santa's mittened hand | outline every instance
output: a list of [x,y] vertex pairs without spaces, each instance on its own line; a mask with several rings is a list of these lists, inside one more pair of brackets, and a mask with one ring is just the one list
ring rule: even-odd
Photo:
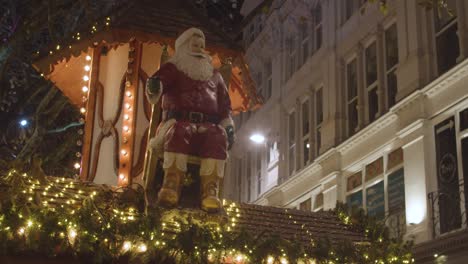
[[149,79],[148,77],[146,84],[146,88],[149,94],[156,94],[160,93],[161,86],[160,79],[157,77],[150,77]]
[[228,149],[229,151],[232,147],[235,141],[234,131],[234,127],[229,125],[225,129],[227,136],[228,145]]

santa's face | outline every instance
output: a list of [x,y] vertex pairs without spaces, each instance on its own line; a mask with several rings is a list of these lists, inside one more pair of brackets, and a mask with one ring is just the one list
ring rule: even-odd
[[199,36],[196,35],[192,36],[192,37],[190,41],[190,49],[192,53],[191,55],[195,57],[205,58],[205,52],[204,47],[205,49],[205,43],[204,39]]
[[213,67],[211,63],[211,58],[204,50],[205,46],[205,42],[204,38],[198,35],[194,34],[190,39],[178,47],[174,55],[170,60],[177,68],[191,78],[195,80],[206,80],[210,79],[213,75]]

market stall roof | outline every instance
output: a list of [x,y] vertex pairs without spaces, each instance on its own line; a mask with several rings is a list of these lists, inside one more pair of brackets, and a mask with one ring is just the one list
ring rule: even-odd
[[[74,58],[79,58],[91,48],[102,43],[115,46],[136,39],[144,43],[156,43],[173,47],[176,37],[190,27],[198,27],[205,33],[208,52],[221,59],[230,58],[235,69],[231,76],[234,80],[230,90],[230,95],[240,94],[232,99],[234,111],[244,111],[260,106],[262,99],[257,95],[254,85],[243,56],[243,49],[235,40],[235,34],[225,32],[205,15],[203,10],[196,8],[192,1],[184,0],[135,0],[130,2],[125,6],[121,6],[112,13],[93,23],[83,25],[73,37],[72,43],[53,43],[45,50],[38,51],[34,66],[48,78],[57,84],[62,91],[71,98],[72,103],[79,104],[68,90],[76,91],[64,83],[72,84],[73,77],[69,76],[60,78],[54,72],[57,67],[61,71]],[[74,70],[70,69],[68,75],[73,74]]]
[[[282,208],[224,201],[223,205],[227,215],[227,224],[233,232],[240,232],[244,231],[256,236],[264,234],[274,234],[283,239],[299,242],[304,247],[311,247],[320,240],[327,239],[333,244],[345,241],[356,243],[366,243],[368,240],[364,234],[353,226],[345,224],[334,211],[325,211],[315,212],[286,208]],[[33,179],[14,171],[9,174],[10,181],[0,181],[0,194],[8,195],[12,192],[24,190],[32,190],[35,194],[31,202],[39,206],[45,206],[50,209],[59,208],[66,211],[77,210],[84,205],[86,200],[95,197],[102,197],[94,200],[95,206],[101,210],[111,210],[110,204],[133,204],[139,201],[137,193],[142,190],[134,189],[129,193],[116,191],[115,187],[70,179],[45,176],[40,170]],[[219,214],[210,214],[206,220],[210,223],[210,218],[219,219]],[[193,216],[194,209],[180,209],[180,216],[184,210]],[[54,190],[60,191],[61,195],[55,197]],[[5,198],[0,195],[0,201]]]
[[276,233],[281,237],[293,241],[300,241],[303,246],[309,246],[314,242],[321,239],[328,239],[332,242],[342,241],[346,240],[354,242],[366,242],[364,234],[343,223],[334,212],[330,211],[313,212],[294,209],[282,208],[249,204],[238,204],[240,218],[236,221],[238,224],[238,229],[243,229],[252,234],[271,233]]

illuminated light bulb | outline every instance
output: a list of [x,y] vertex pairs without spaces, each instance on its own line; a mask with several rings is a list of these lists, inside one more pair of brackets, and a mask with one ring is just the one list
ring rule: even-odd
[[132,95],[133,94],[129,91],[126,92],[127,97],[131,97]]
[[81,166],[78,162],[74,164],[74,168],[76,169],[80,169],[81,167]]
[[273,264],[274,258],[271,256],[270,255],[267,259],[267,263],[269,264]]
[[91,60],[91,56],[88,55],[85,57],[86,61],[90,61]]
[[125,106],[127,109],[131,109],[131,105],[128,103],[126,103]]
[[85,71],[90,71],[90,66],[89,65],[85,65],[84,68]]
[[83,113],[84,113],[86,112],[86,108],[82,107],[81,109],[80,107],[80,112]]
[[125,156],[127,155],[127,151],[123,149],[122,151],[121,149],[121,154]]
[[123,244],[123,248],[122,246],[123,251],[127,251],[130,250],[131,246],[132,246],[131,242],[127,241],[126,240]]
[[33,222],[30,220],[27,221],[27,226],[30,227],[33,225]]
[[60,49],[60,45],[57,45],[56,48],[56,50],[59,50]]
[[19,122],[22,127],[25,127],[28,123],[29,122],[25,119],[23,119]]
[[265,141],[265,137],[261,134],[256,133],[256,134],[251,135],[249,139],[254,142],[258,144],[263,143]]
[[147,246],[143,243],[138,246],[138,251],[142,253],[147,251]]
[[124,126],[123,128],[125,132],[129,132],[129,127],[128,126]]
[[280,260],[281,264],[288,264],[288,261],[284,258],[283,258]]
[[123,180],[125,179],[125,175],[124,174],[120,174],[119,177],[122,181]]
[[23,227],[19,228],[18,233],[18,234],[23,235],[25,232],[25,230]]
[[124,118],[125,120],[129,120],[130,118],[128,114],[124,114]]
[[72,229],[70,229],[69,234],[69,238],[73,240],[74,239],[76,238],[77,234],[76,230]]
[[89,90],[90,89],[86,86],[83,86],[82,89],[83,92],[88,92]]
[[84,75],[83,78],[84,81],[89,81],[89,76],[88,75]]
[[237,255],[236,260],[238,261],[236,262],[241,262],[243,258],[242,255]]

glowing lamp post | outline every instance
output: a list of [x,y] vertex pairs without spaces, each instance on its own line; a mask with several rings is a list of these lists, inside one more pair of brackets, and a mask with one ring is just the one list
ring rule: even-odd
[[256,133],[250,136],[250,140],[257,144],[260,144],[264,142],[265,141],[265,137],[263,135]]

